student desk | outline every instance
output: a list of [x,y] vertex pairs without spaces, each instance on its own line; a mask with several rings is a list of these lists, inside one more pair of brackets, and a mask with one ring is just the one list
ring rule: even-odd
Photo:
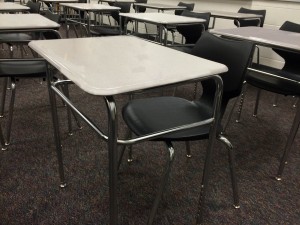
[[[120,17],[121,16],[125,18],[125,25],[127,19],[133,20],[137,22],[143,22],[153,24],[157,26],[158,26],[158,31],[159,43],[166,45],[167,45],[167,35],[168,33],[167,28],[171,26],[172,27],[179,25],[201,24],[206,21],[203,19],[189,17],[179,16],[171,14],[159,13],[120,13]],[[137,24],[136,22],[135,24],[136,26],[135,31],[138,31]],[[163,40],[163,31],[165,35]]]
[[[117,172],[118,157],[117,148],[117,144],[124,144],[124,140],[118,139],[116,104],[114,100],[114,95],[121,94],[158,87],[203,79],[213,78],[220,86],[219,91],[223,90],[221,78],[216,75],[227,71],[227,66],[187,54],[138,38],[130,36],[115,36],[113,37],[84,38],[34,41],[29,43],[29,46],[46,60],[46,61],[57,69],[69,80],[64,82],[73,82],[77,85],[84,91],[90,94],[103,97],[106,103],[108,114],[108,134],[103,133],[92,121],[84,116],[57,87],[62,81],[57,82],[52,80],[51,69],[48,73],[48,83],[54,126],[54,130],[60,170],[61,184],[65,185],[61,152],[61,144],[60,140],[55,99],[55,94],[57,94],[77,113],[83,118],[101,138],[108,142],[109,178],[110,214],[110,225],[118,225],[117,189],[118,185]],[[117,66],[114,62],[120,62]],[[190,63],[186,68],[186,62]]]
[[12,13],[23,12],[27,12],[29,11],[29,7],[23,5],[10,2],[0,2],[0,13]]
[[[100,22],[100,26],[102,22],[102,14],[105,13],[110,13],[114,11],[119,11],[120,9],[119,7],[109,6],[100,4],[80,3],[63,3],[60,5],[64,7],[64,15],[67,27],[66,32],[68,38],[69,36],[69,25],[68,23],[70,22],[74,24],[80,24],[84,26],[87,26],[87,30],[88,34],[90,34],[91,20],[91,13],[94,13],[101,14]],[[83,18],[80,16],[76,18],[74,17],[67,18],[68,15],[72,15],[72,13],[68,11],[72,10],[70,9],[85,12],[87,13],[87,19]]]
[[0,32],[12,32],[17,31],[36,30],[34,31],[49,29],[57,29],[61,26],[55,22],[54,22],[39,14],[0,14]]
[[215,24],[216,18],[227,19],[231,20],[240,19],[259,19],[263,16],[260,15],[244,13],[231,12],[225,11],[213,11],[207,10],[209,11],[202,11],[205,12],[210,12],[213,19],[212,26],[209,28],[213,29],[215,26]]
[[[220,35],[231,38],[250,41],[258,45],[290,51],[296,52],[300,54],[300,33],[284,31],[282,30],[276,30],[258,27],[239,27],[241,28],[225,29],[221,29],[211,30],[210,32],[215,34]],[[298,130],[300,123],[300,108],[298,105],[295,116],[290,133],[288,137],[284,151],[286,156],[290,150],[295,136]],[[280,176],[282,172],[284,164],[284,160],[282,160],[276,179],[280,180],[281,178]]]
[[136,10],[137,14],[139,11],[139,7],[143,7],[153,9],[157,9],[159,13],[160,12],[164,12],[166,10],[183,10],[187,7],[183,6],[174,6],[165,4],[157,3],[134,3],[134,5],[136,6]]

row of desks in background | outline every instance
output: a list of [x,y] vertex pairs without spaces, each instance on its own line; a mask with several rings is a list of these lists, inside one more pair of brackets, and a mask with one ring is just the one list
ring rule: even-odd
[[[205,76],[213,76],[213,74],[224,72],[226,68],[212,62],[210,63],[201,59],[166,48],[137,38],[125,36],[108,38],[94,38],[66,39],[41,42],[34,42],[29,45],[67,77],[85,91],[94,95],[105,96],[109,96],[110,104],[114,104],[112,96],[118,94],[174,83],[191,80]],[[300,34],[287,32],[278,30],[272,30],[256,27],[248,27],[225,30],[212,30],[213,33],[238,39],[242,39],[254,42],[255,44],[275,47],[300,52]],[[57,29],[60,25],[53,22],[38,14],[0,14],[0,32],[5,32],[13,30],[26,30]],[[109,185],[110,207],[110,224],[114,225],[118,224],[118,207],[117,192],[118,188],[117,175],[117,143],[116,126],[115,121],[111,120],[108,122],[110,127],[108,153],[109,151]],[[121,62],[126,62],[117,67],[110,67],[111,63],[107,61],[111,59]],[[142,53],[145,68],[136,70],[132,69],[140,65],[139,60]],[[134,85],[131,83],[133,77],[139,77],[139,83]],[[110,114],[114,119],[116,110],[111,110]],[[182,71],[180,76],[172,74],[175,71],[177,75],[181,67]],[[186,61],[192,62],[189,67],[186,67]],[[132,71],[140,71],[140,74],[131,74]],[[128,51],[131,54],[120,54]],[[297,114],[300,114],[300,108],[299,106]],[[82,58],[87,58],[90,60],[82,60]],[[136,51],[131,51],[133,46]]]
[[[177,16],[172,14],[152,13],[121,13],[120,15],[126,19],[134,20],[139,22],[143,22],[153,24],[158,26],[158,37],[159,43],[163,43],[166,45],[168,37],[167,36],[168,32],[167,31],[168,26],[184,25],[195,24],[201,24],[205,20],[196,18],[186,17]],[[60,5],[64,7],[64,19],[67,24],[69,20],[66,18],[70,13],[67,12],[68,9],[74,9],[80,11],[86,12],[88,17],[86,21],[82,21],[80,17],[78,22],[72,18],[68,19],[73,22],[77,22],[86,26],[88,32],[90,31],[91,21],[91,17],[90,13],[110,13],[119,10],[119,8],[100,4],[80,3],[71,3],[79,0],[41,0],[42,2],[53,3],[61,3]],[[212,17],[217,18],[215,17],[231,19],[242,18],[257,18],[257,15],[236,13],[224,12],[212,12]],[[2,3],[0,6],[0,11],[7,12],[23,12],[28,10],[28,7],[19,4],[11,3]],[[154,9],[158,9],[160,11],[167,10],[171,10],[182,9],[185,7],[177,6],[173,6],[162,4],[137,4],[137,5]],[[114,2],[114,0],[103,0],[103,2]],[[137,25],[139,24],[135,22],[136,26],[135,32],[138,32]],[[67,28],[67,38],[69,36]],[[213,24],[214,26],[215,20],[214,18]],[[132,1],[130,0],[123,0],[126,1]],[[163,33],[165,34],[163,39]]]

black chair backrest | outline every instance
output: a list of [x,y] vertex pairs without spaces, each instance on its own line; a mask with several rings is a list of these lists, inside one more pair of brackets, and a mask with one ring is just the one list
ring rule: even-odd
[[[221,75],[223,82],[223,93],[221,110],[222,116],[229,100],[240,95],[247,68],[251,60],[254,48],[254,46],[252,43],[245,41],[240,41],[227,39],[220,37],[218,37],[208,32],[204,32],[200,38],[193,48],[191,53],[196,56],[224,64],[228,67],[228,72]],[[203,94],[201,98],[206,99],[212,103],[214,97],[215,87],[215,83],[211,80],[207,80],[202,82]]]
[[265,19],[266,14],[266,10],[254,10],[241,7],[238,11],[238,13],[242,13],[251,14],[261,15],[260,20],[256,19],[245,19],[237,20],[239,21],[238,23],[236,19],[234,22],[234,24],[237,26],[243,27],[250,26],[258,26],[263,27]]
[[[120,11],[122,13],[129,13],[130,11],[130,7],[132,3],[124,2],[115,2],[113,6],[121,8]],[[114,11],[114,12],[111,13],[111,15],[114,19],[115,20],[119,23],[119,12]],[[122,24],[121,25],[123,29],[124,26],[124,20],[122,20]]]
[[177,26],[177,30],[181,35],[185,37],[186,42],[184,43],[189,44],[193,44],[197,42],[201,35],[203,31],[208,29],[210,17],[211,17],[211,13],[200,13],[184,10],[181,16],[192,17],[196,18],[205,19],[206,21],[201,24],[186,25],[182,26]]
[[26,6],[30,8],[29,11],[30,13],[34,13],[39,14],[40,12],[41,2],[36,2],[28,1],[26,4]]
[[14,2],[14,0],[4,0],[4,2]]
[[[146,7],[139,7],[138,6],[139,10],[140,13],[144,13],[146,11]],[[147,3],[148,0],[137,0],[134,2],[139,3]],[[133,3],[133,9],[136,10],[136,7]]]
[[[61,16],[60,14],[56,14],[50,11],[51,10],[46,10],[44,16],[47,18],[59,24],[61,23]],[[56,39],[60,38],[56,32],[50,31],[45,31],[47,32],[43,32],[43,35],[45,39]]]
[[[284,70],[294,73],[299,74],[300,76],[300,64],[299,62],[300,54],[293,52],[280,50],[278,49],[273,49],[276,53],[280,55],[285,61],[285,63],[283,69]],[[280,30],[293,32],[300,33],[300,24],[295,23],[288,21],[286,21],[280,28]]]
[[44,16],[49,19],[57,23],[60,23],[61,21],[61,16],[60,14],[56,14],[52,12],[49,10],[45,11],[45,12]]
[[184,10],[191,11],[195,10],[194,9],[194,5],[196,4],[192,3],[188,3],[180,2],[179,1],[178,6],[182,6],[187,7],[183,10],[179,9],[174,11],[175,15],[180,15],[182,14]]

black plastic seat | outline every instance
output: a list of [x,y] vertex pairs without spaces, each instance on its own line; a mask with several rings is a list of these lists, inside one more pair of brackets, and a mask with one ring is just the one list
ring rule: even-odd
[[[300,55],[294,52],[277,49],[272,49],[284,59],[285,63],[282,69],[279,69],[264,65],[260,65],[254,64],[249,70],[246,75],[245,84],[249,84],[262,90],[266,90],[278,94],[287,95],[300,97],[300,65],[298,61],[300,56]],[[287,160],[290,149],[299,125],[297,119],[297,114],[296,114],[286,146],[281,161],[277,174],[276,178],[280,180]],[[300,33],[300,24],[295,23],[287,21],[279,28],[282,30],[292,32]],[[243,99],[245,95],[245,91],[244,89],[239,110],[239,115],[237,120],[239,123],[242,110],[243,103]],[[254,116],[258,115],[257,114],[258,106],[259,101],[256,101],[254,112]],[[260,91],[258,91],[256,99],[259,99]]]
[[[130,130],[138,136],[149,134],[176,127],[205,120],[212,117],[214,109],[214,103],[216,86],[214,80],[206,80],[201,82],[203,89],[203,93],[200,99],[193,101],[171,96],[158,97],[132,100],[124,107],[122,112],[123,118]],[[201,57],[227,65],[229,71],[221,75],[224,86],[223,96],[221,104],[221,118],[225,110],[228,102],[231,98],[240,94],[246,70],[253,52],[253,45],[248,42],[230,40],[217,37],[205,31],[192,50],[192,54],[196,56]],[[151,224],[155,215],[159,201],[164,190],[174,155],[174,150],[172,144],[175,141],[184,141],[208,139],[210,126],[205,125],[197,128],[188,129],[160,136],[152,141],[163,141],[167,144],[170,156],[166,168],[165,175],[153,205],[148,224]],[[234,159],[232,146],[227,138],[221,135],[221,129],[218,129],[216,138],[227,145],[228,150],[234,200],[235,207],[239,208],[239,201],[238,192],[234,168]],[[203,172],[203,177],[207,176],[205,168]],[[204,189],[202,189],[200,195],[204,196]],[[202,188],[207,185],[202,183]]]
[[254,26],[258,26],[263,27],[265,19],[266,14],[266,10],[254,10],[241,7],[238,11],[238,13],[241,13],[254,14],[263,16],[258,19],[259,18],[247,19],[238,19],[234,20],[234,24],[239,27]]

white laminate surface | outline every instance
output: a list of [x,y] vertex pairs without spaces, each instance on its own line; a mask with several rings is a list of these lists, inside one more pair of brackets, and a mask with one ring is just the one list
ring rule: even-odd
[[231,12],[223,11],[209,11],[211,12],[211,16],[214,17],[230,19],[247,19],[256,18],[260,18],[263,16],[261,15],[254,14],[242,13]]
[[165,4],[155,3],[135,3],[136,6],[149,8],[163,10],[173,10],[180,9],[184,9],[187,7],[181,6],[173,6]]
[[10,2],[0,2],[0,12],[3,11],[7,12],[24,11],[28,11],[29,9],[29,7],[14,3]]
[[300,51],[300,33],[269,29],[265,28],[257,27],[239,27],[241,28],[223,29],[218,29],[210,30],[211,33],[239,39],[248,40],[256,43],[256,44],[279,47],[297,51]]
[[97,4],[83,3],[62,3],[61,6],[64,6],[70,8],[82,10],[89,11],[116,11],[121,9],[122,8],[110,6],[101,4]]
[[12,30],[33,29],[51,29],[58,28],[61,26],[60,25],[54,22],[39,14],[0,14],[0,30]]
[[144,89],[205,77],[210,75],[222,73],[228,71],[225,65],[213,62],[159,45],[131,36],[115,36],[113,37],[83,38],[70,39],[31,41],[29,46],[67,77],[85,91],[91,94],[105,96],[129,92]]
[[187,24],[202,23],[206,21],[203,19],[189,17],[174,15],[175,14],[155,13],[120,13],[121,16],[127,17],[131,19],[147,22],[151,23],[167,25],[170,24]]

